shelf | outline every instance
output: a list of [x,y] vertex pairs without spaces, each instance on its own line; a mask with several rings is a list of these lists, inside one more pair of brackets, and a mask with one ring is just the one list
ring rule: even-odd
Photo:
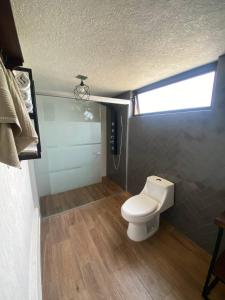
[[26,72],[29,74],[30,83],[32,84],[30,86],[32,103],[33,107],[33,113],[29,113],[29,116],[31,120],[33,120],[34,127],[38,136],[37,152],[30,152],[26,151],[22,152],[19,156],[19,159],[22,160],[36,159],[41,158],[41,149],[40,136],[38,120],[37,109],[36,105],[35,88],[32,74],[32,70],[28,68],[18,67],[12,69],[19,71]]
[[22,160],[38,159],[41,158],[41,154],[38,152],[23,152],[19,155],[19,159]]

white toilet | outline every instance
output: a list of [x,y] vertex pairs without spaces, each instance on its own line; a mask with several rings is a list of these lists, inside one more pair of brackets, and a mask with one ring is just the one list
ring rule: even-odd
[[142,241],[148,238],[154,234],[158,230],[159,226],[159,222],[160,214],[161,213],[169,208],[174,205],[174,183],[168,181],[162,178],[155,176],[148,177],[144,188],[140,194],[130,198],[122,205],[121,210],[122,217],[129,222],[127,233],[130,239],[136,241]]

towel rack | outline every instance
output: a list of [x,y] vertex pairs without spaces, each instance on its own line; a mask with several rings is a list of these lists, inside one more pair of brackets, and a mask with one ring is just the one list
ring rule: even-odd
[[34,124],[34,127],[38,136],[37,152],[23,152],[19,155],[19,159],[22,160],[36,159],[41,158],[41,144],[40,137],[39,126],[37,110],[36,102],[35,89],[34,82],[32,74],[32,70],[28,68],[20,67],[15,67],[17,68],[13,68],[13,70],[25,72],[29,75],[30,85],[31,97],[33,108],[33,112],[31,113],[29,113],[30,119],[33,120]]

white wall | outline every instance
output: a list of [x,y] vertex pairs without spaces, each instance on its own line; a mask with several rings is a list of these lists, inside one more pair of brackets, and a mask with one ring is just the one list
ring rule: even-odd
[[[39,239],[40,235],[39,226],[39,209],[35,207],[36,200],[34,199],[37,195],[33,197],[33,193],[31,183],[28,162],[23,161],[22,164],[22,169],[17,169],[0,164],[0,252],[0,300],[31,300],[41,299],[40,286],[40,261],[40,250]],[[33,180],[33,190],[35,187],[35,183]]]

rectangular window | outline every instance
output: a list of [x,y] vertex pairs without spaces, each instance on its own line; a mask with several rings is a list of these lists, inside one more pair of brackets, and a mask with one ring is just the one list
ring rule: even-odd
[[[168,84],[169,83],[165,84],[171,79],[163,80],[164,84],[158,87],[153,87],[158,85],[157,83],[150,85],[147,91],[148,87],[140,89],[137,93],[137,98],[135,110],[136,114],[141,114],[162,112],[166,112],[178,110],[196,109],[203,108],[207,108],[211,106],[212,95],[215,73],[215,69],[203,73],[205,74],[199,74],[199,67],[198,70],[198,75],[193,74],[193,72],[189,71],[185,73],[180,74],[180,80],[178,74],[172,78],[176,78],[176,81]],[[183,74],[187,74],[184,77]]]

